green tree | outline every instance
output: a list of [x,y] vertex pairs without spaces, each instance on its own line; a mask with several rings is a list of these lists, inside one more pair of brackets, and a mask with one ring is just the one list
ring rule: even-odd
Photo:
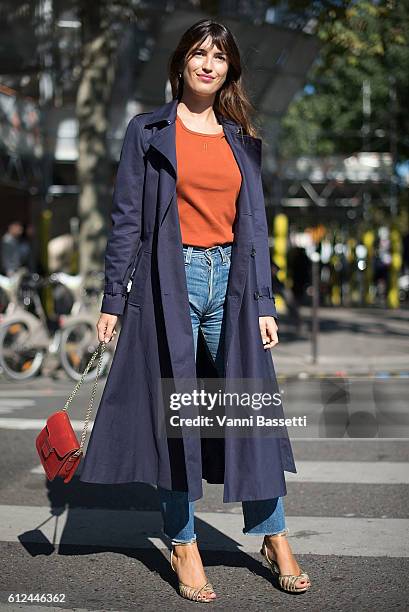
[[[305,154],[321,155],[337,153],[346,154],[357,150],[388,151],[395,147],[396,159],[407,159],[409,154],[409,122],[406,103],[409,91],[409,3],[392,0],[382,0],[376,1],[357,0],[349,2],[329,3],[311,3],[295,2],[296,5],[307,4],[315,6],[315,22],[314,29],[322,44],[320,55],[312,69],[306,88],[291,104],[283,121],[280,148],[283,157]],[[366,108],[371,111],[365,117],[363,111],[363,86],[366,92]]]

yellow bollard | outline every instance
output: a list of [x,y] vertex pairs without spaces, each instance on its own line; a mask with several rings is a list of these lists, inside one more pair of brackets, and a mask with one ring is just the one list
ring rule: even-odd
[[340,268],[341,264],[339,254],[333,253],[330,259],[331,269],[331,276],[332,280],[331,287],[331,306],[341,306],[341,295],[340,272]]
[[351,306],[357,304],[359,300],[359,295],[357,285],[357,276],[356,259],[355,248],[357,244],[357,240],[353,237],[347,238],[347,259],[349,266],[348,291],[348,306]]
[[399,308],[400,304],[399,299],[398,279],[402,264],[402,254],[401,256],[402,246],[401,235],[397,226],[392,226],[390,233],[391,255],[390,279],[387,297],[387,305],[391,308]]
[[[275,216],[273,224],[273,234],[274,238],[273,253],[273,258],[280,269],[277,274],[277,278],[284,284],[286,283],[287,275],[287,247],[288,225],[288,218],[284,213],[280,213]],[[285,302],[281,295],[275,295],[275,305],[278,313],[285,311]]]
[[[51,234],[52,212],[49,208],[42,211],[40,219],[40,230],[39,234],[40,244],[40,259],[44,275],[45,276],[49,275],[48,252],[48,245]],[[54,306],[51,286],[44,286],[41,291],[41,299],[47,316],[51,316],[54,311]]]
[[374,250],[375,236],[375,232],[372,230],[368,230],[363,233],[362,242],[367,249],[366,266],[364,277],[365,281],[364,298],[365,304],[369,305],[374,303],[374,297],[373,272],[374,274],[373,265]]

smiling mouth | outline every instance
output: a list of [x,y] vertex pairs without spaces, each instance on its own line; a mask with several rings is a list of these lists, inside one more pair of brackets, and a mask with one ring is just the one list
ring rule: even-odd
[[198,77],[202,79],[208,80],[210,81],[214,79],[214,77],[206,76],[208,75],[203,75],[199,74]]

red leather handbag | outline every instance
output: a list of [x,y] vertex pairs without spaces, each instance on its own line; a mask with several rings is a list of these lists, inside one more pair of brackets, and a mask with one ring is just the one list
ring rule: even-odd
[[[97,384],[101,369],[103,354],[106,347],[105,342],[101,342],[93,354],[73,392],[68,399],[63,409],[54,413],[47,419],[46,424],[36,438],[36,448],[48,480],[54,480],[57,476],[63,478],[65,484],[70,482],[80,462],[83,452],[83,448],[86,436]],[[67,408],[83,381],[96,357],[99,351],[100,356],[97,367],[97,371],[85,420],[80,443],[78,440],[67,413]]]

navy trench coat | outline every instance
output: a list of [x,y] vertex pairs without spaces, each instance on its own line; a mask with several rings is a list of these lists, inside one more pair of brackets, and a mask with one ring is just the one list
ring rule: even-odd
[[[191,502],[203,496],[202,479],[212,483],[224,483],[224,502],[267,499],[287,494],[284,471],[297,472],[286,427],[283,437],[240,437],[227,433],[224,438],[201,438],[200,434],[186,435],[183,429],[180,438],[158,436],[158,379],[163,378],[173,379],[177,390],[179,380],[202,376],[217,377],[203,339],[199,333],[197,362],[195,357],[176,193],[177,166],[175,140],[175,123],[178,98],[151,111],[135,115],[128,124],[122,148],[113,197],[112,224],[105,255],[105,286],[101,312],[122,315],[120,331],[114,355],[83,462],[80,480],[84,482],[111,484],[145,482],[173,490],[186,490]],[[242,183],[237,203],[230,271],[225,303],[224,379],[257,378],[268,380],[272,394],[278,389],[271,351],[263,349],[258,317],[270,315],[278,318],[272,291],[267,226],[261,175],[261,140],[244,134],[238,123],[216,114],[242,174]]]

